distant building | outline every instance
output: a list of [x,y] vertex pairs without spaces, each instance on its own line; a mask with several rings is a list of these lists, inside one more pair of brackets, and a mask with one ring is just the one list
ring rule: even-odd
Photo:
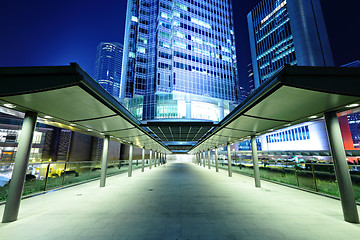
[[333,66],[334,64],[331,50],[321,9],[320,0],[264,0],[257,4],[248,15],[248,23],[254,78],[255,88],[257,88],[277,72],[282,66],[286,64],[302,66]]
[[219,121],[232,110],[234,101],[238,100],[237,71],[234,29],[231,0],[179,0],[175,1],[163,0],[148,1],[128,0],[124,46],[124,56],[121,89],[121,95],[126,106],[132,114],[141,120],[166,119],[175,118]]
[[249,92],[244,89],[244,87],[240,86],[239,87],[239,102],[243,102],[250,94]]
[[248,70],[249,84],[249,89],[250,89],[249,93],[251,93],[255,90],[254,79],[254,75],[252,65],[252,63],[251,63],[247,65]]
[[119,43],[115,42],[111,43],[112,42],[101,42],[98,46],[97,50],[97,54],[95,68],[95,80],[110,94],[117,99],[119,99],[120,89],[121,74],[123,54],[123,45]]

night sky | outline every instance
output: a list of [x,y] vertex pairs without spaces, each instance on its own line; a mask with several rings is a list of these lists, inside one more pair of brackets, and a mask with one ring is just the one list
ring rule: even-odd
[[[71,62],[77,62],[90,76],[94,74],[96,47],[101,41],[115,41],[123,43],[126,6],[126,0],[59,0],[1,0],[0,7],[0,25],[1,29],[0,40],[0,67],[19,66],[44,66],[67,65]],[[342,65],[360,59],[360,48],[359,44],[360,34],[359,28],[360,20],[360,0],[345,0],[341,1],[329,0],[321,0],[329,37],[336,65]],[[240,81],[244,87],[248,88],[247,65],[251,63],[246,15],[260,0],[233,0],[237,55]]]

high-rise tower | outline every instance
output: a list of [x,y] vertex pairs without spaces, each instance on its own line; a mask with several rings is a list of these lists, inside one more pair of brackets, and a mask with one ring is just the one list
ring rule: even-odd
[[122,76],[121,91],[121,97],[125,99],[124,103],[133,114],[140,119],[147,120],[170,118],[221,120],[231,109],[231,104],[236,101],[237,91],[237,72],[235,46],[232,15],[232,6],[230,0],[128,0]]
[[123,45],[119,43],[115,42],[101,42],[98,46],[97,50],[97,54],[95,68],[95,80],[108,92],[115,98],[119,99],[121,74],[123,54]]
[[255,86],[257,88],[268,79],[284,65],[286,64],[302,66],[334,66],[333,59],[325,25],[319,0],[264,0],[257,4],[248,15],[248,22]]

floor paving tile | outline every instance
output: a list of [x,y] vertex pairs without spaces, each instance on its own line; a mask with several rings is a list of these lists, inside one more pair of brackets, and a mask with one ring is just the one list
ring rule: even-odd
[[[207,240],[236,239],[249,240],[264,239],[279,240],[342,239],[346,240],[359,239],[360,233],[360,225],[347,223],[343,219],[340,201],[267,182],[262,182],[262,188],[255,188],[253,178],[236,174],[229,178],[226,171],[217,172],[189,163],[169,162],[166,167],[160,166],[144,172],[134,171],[133,177],[129,178],[124,174],[107,178],[106,188],[100,188],[98,182],[92,182],[22,200],[18,221],[10,223],[0,223],[0,240],[33,240],[57,239],[76,240],[141,239],[186,240]],[[1,215],[4,207],[3,204],[0,208]]]

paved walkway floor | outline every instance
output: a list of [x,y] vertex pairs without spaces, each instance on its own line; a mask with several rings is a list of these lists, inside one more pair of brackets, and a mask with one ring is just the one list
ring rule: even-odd
[[[92,182],[23,200],[21,204],[19,219],[11,223],[0,223],[0,240],[10,240],[81,239],[85,240],[130,239],[137,240],[148,239],[183,240],[202,239],[206,240],[237,239],[257,239],[261,240],[272,239],[312,239],[341,240],[360,239],[360,225],[344,222],[339,201],[267,182],[262,182],[262,188],[254,188],[254,179],[234,173],[232,178],[228,178],[225,171],[218,172],[189,163],[169,163],[165,166],[145,170],[145,172],[135,171],[130,179],[124,174],[108,178],[106,188],[98,188],[99,182]],[[2,217],[4,206],[0,206],[0,217]]]

